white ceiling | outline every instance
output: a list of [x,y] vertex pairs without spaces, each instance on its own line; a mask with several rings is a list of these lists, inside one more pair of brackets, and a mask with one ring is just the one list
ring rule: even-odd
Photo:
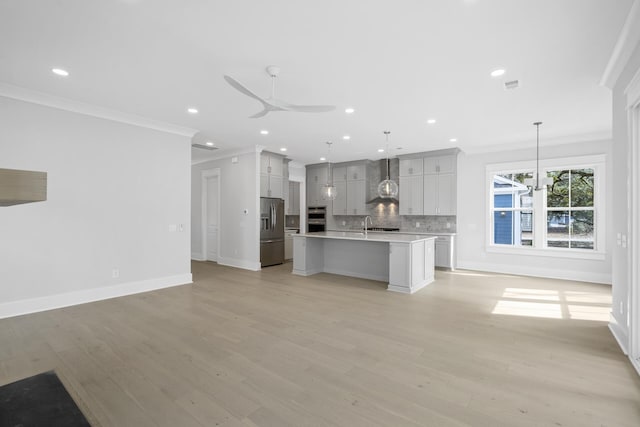
[[[599,82],[633,0],[485,0],[311,1],[289,0],[252,1],[174,0],[1,0],[0,5],[0,81],[46,93],[199,130],[212,139],[224,151],[258,144],[273,152],[287,146],[287,156],[302,163],[316,163],[326,152],[325,140],[333,140],[332,161],[383,157],[377,150],[385,146],[383,130],[391,130],[391,155],[458,146],[470,152],[501,144],[528,146],[536,143],[534,121],[542,121],[541,142],[605,138],[611,131],[611,94]],[[261,104],[230,87],[222,78],[226,73],[265,98],[270,92],[270,81],[264,69],[272,63],[283,68],[277,83],[277,97],[295,104],[336,104],[337,110],[327,113],[274,112],[256,120],[247,117],[261,110]],[[520,79],[521,87],[512,91],[502,89],[504,80]],[[66,68],[71,76],[63,78],[50,73],[52,67]],[[507,69],[503,78],[491,78],[488,73],[499,66]],[[194,161],[213,153],[194,150]],[[197,116],[185,112],[191,105],[200,111]],[[349,105],[357,110],[352,116],[343,112]],[[431,116],[438,120],[433,126],[425,123]],[[265,137],[258,132],[264,128],[271,132]]]

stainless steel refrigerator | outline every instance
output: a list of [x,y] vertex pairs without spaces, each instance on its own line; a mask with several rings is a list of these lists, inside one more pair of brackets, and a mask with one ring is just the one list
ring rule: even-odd
[[284,224],[285,220],[284,215],[284,200],[277,198],[269,198],[261,197],[260,234],[260,260],[262,268],[263,267],[284,263]]

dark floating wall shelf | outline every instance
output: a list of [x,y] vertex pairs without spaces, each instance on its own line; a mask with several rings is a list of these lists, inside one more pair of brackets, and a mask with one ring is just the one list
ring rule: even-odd
[[47,199],[47,172],[42,172],[21,170],[5,169],[0,169],[0,206],[10,206],[20,204],[44,201]]

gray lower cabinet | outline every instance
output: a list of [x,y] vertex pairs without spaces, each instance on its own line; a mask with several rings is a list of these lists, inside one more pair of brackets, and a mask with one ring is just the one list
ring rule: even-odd
[[293,259],[293,236],[297,234],[297,231],[285,231],[285,248],[284,252],[285,254],[284,256],[285,260],[289,260]]
[[445,236],[437,235],[435,243],[435,266],[441,268],[452,270],[456,269],[455,268],[455,236]]

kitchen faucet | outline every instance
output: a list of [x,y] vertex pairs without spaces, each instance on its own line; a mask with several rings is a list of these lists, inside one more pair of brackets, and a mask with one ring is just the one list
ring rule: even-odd
[[370,215],[367,215],[364,220],[364,232],[366,236],[368,230],[367,227],[367,219],[370,223],[372,227],[373,226],[372,219]]

